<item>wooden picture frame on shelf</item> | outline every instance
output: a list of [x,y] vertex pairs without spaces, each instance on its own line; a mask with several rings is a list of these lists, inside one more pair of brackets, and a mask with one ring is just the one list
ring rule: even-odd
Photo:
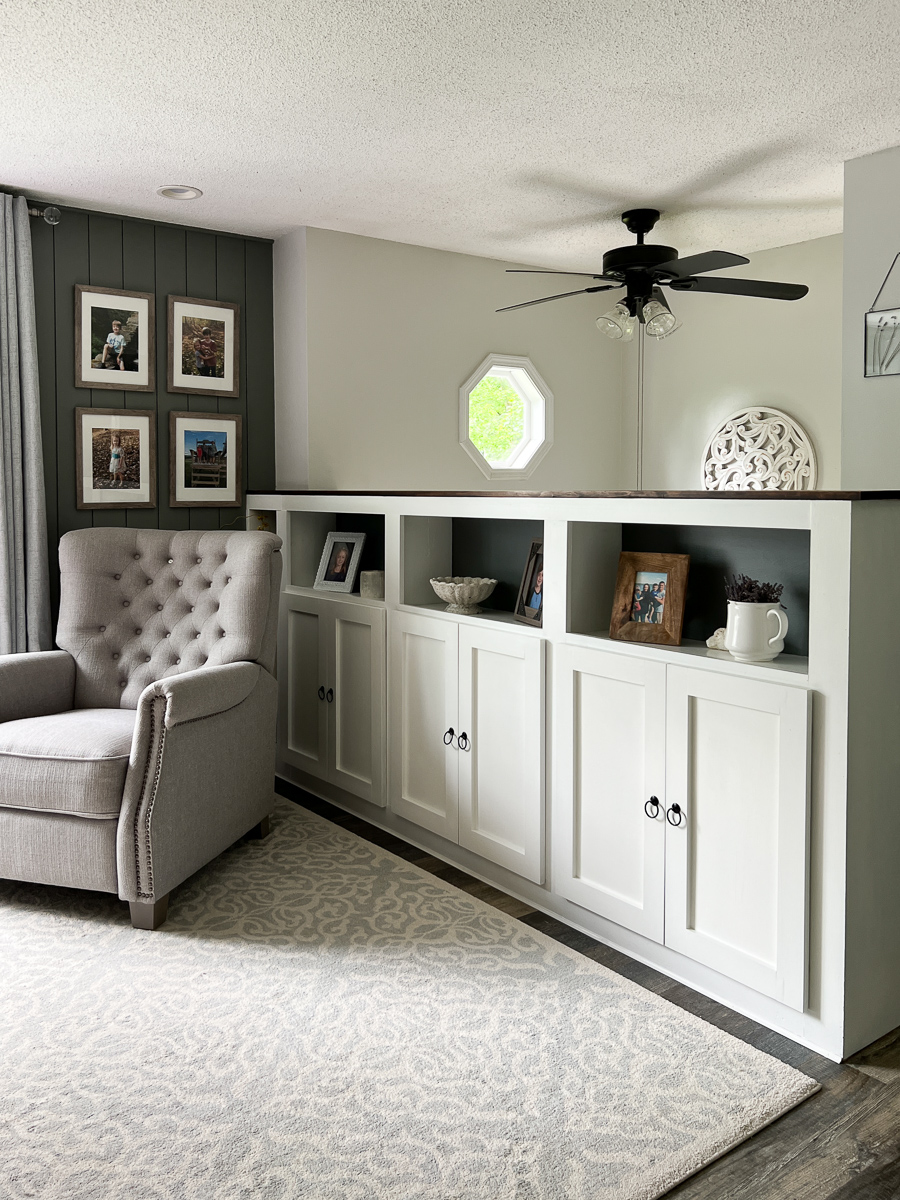
[[337,592],[349,593],[353,592],[359,567],[366,533],[333,531],[328,533],[314,584],[315,589]]
[[543,540],[533,539],[531,544],[517,597],[514,616],[517,621],[538,627],[542,627],[543,605]]
[[679,554],[655,554],[624,551],[620,554],[609,637],[614,640],[679,646],[681,642],[690,556]]

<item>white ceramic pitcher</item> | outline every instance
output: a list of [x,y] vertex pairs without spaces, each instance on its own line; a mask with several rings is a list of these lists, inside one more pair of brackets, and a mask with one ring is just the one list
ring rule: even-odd
[[784,650],[784,638],[788,630],[788,616],[779,603],[769,603],[728,601],[725,648],[736,660],[744,662],[770,661]]

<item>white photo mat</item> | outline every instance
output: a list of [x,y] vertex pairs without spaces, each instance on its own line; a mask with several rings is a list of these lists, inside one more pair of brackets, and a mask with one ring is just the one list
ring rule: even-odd
[[[132,388],[148,389],[150,385],[149,373],[151,340],[150,327],[150,306],[148,298],[116,292],[80,290],[75,300],[80,306],[80,371],[76,379],[76,386],[99,387],[125,390]],[[111,310],[130,309],[138,314],[138,327],[139,347],[138,370],[123,372],[95,368],[92,364],[92,311],[97,308]]]
[[[77,415],[80,425],[81,460],[78,466],[81,478],[81,493],[79,505],[92,506],[107,505],[121,507],[125,504],[150,506],[156,502],[153,493],[151,455],[151,421],[150,416],[134,412],[112,415],[101,410],[89,412],[81,410]],[[139,479],[140,487],[136,489],[94,488],[93,451],[93,434],[96,429],[109,430],[138,429],[140,444]]]
[[[169,391],[209,392],[215,394],[237,394],[234,373],[236,361],[235,346],[236,325],[235,320],[236,312],[233,307],[218,306],[213,302],[192,302],[176,298],[170,298],[171,308],[170,352],[171,356]],[[182,340],[182,325],[184,317],[192,317],[202,321],[212,321],[223,322],[225,328],[224,377],[206,377],[184,373],[181,354]]]
[[[240,456],[240,418],[198,414],[173,414],[173,447],[172,460],[174,488],[173,495],[175,504],[232,504],[241,502],[237,485]],[[226,483],[224,488],[206,487],[186,487],[184,481],[185,434],[192,431],[222,435],[226,437]]]

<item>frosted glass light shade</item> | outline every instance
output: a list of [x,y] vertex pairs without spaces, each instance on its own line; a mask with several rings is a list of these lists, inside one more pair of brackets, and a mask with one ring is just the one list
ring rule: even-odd
[[644,305],[643,312],[646,334],[651,337],[660,338],[666,337],[680,327],[680,322],[665,304],[652,298],[648,303]]
[[629,341],[633,336],[636,320],[630,313],[624,303],[618,302],[613,308],[597,319],[596,324],[598,329],[612,339],[617,340]]

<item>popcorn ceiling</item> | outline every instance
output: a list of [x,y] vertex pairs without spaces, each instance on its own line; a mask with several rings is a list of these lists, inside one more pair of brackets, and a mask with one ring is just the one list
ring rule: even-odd
[[[669,0],[627,5],[589,0],[299,0],[227,0],[206,6],[171,0],[129,4],[67,0],[0,0],[0,184],[63,203],[272,237],[304,224],[545,266],[597,269],[603,250],[630,240],[617,215],[625,207],[648,204],[665,212],[652,238],[688,252],[716,247],[746,252],[839,232],[843,160],[900,144],[896,47],[900,38],[900,9],[893,0]],[[156,186],[182,182],[203,188],[202,199],[181,204],[155,196]]]

